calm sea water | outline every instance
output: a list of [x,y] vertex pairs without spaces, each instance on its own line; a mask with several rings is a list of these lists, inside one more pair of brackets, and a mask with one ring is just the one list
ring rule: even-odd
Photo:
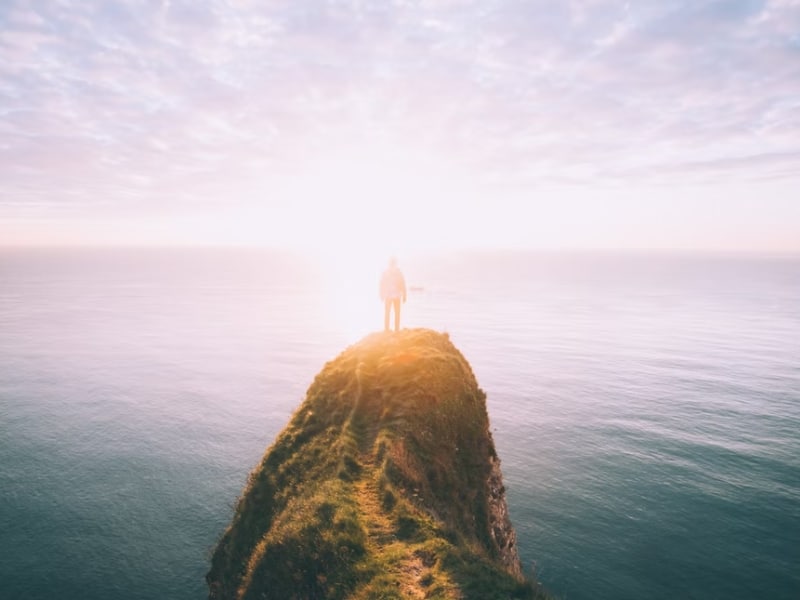
[[[410,283],[424,288],[410,293],[404,324],[446,330],[471,363],[487,400],[523,561],[553,591],[567,599],[800,598],[800,260],[796,258],[718,258],[679,256],[497,254],[440,257],[401,264]],[[246,251],[59,251],[1,250],[0,267],[0,597],[12,599],[203,599],[209,554],[232,515],[232,507],[248,473],[284,425],[322,364],[382,321],[381,307],[375,298],[378,272],[358,273],[330,264],[325,273],[288,255]]]

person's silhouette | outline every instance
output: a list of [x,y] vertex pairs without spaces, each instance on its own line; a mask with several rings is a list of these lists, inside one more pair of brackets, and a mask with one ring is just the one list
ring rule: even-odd
[[406,303],[406,285],[404,277],[397,265],[397,261],[393,256],[389,261],[389,265],[383,272],[380,283],[380,297],[384,304],[385,309],[384,316],[384,330],[389,331],[390,312],[394,307],[394,327],[395,331],[399,330],[401,301]]

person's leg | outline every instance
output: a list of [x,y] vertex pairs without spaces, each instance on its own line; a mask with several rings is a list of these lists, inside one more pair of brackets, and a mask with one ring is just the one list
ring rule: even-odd
[[395,302],[395,331],[399,331],[400,327],[401,309],[401,305],[402,303],[400,299],[396,299]]
[[389,330],[389,326],[390,312],[392,302],[389,298],[385,300],[384,324],[384,330],[387,331]]

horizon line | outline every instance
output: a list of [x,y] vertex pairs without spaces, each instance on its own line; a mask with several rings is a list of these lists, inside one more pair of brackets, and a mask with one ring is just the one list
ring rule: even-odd
[[[446,248],[434,248],[404,253],[406,257],[427,257],[469,253],[484,254],[505,254],[509,253],[536,254],[586,255],[590,254],[607,255],[684,255],[726,257],[769,257],[800,258],[800,249],[677,247],[612,247],[528,246],[481,246],[477,245]],[[221,251],[249,251],[270,252],[312,257],[320,253],[319,249],[296,247],[298,246],[243,243],[189,243],[185,242],[163,243],[4,243],[0,240],[0,251],[15,250],[65,250],[127,250],[134,251],[198,250]]]

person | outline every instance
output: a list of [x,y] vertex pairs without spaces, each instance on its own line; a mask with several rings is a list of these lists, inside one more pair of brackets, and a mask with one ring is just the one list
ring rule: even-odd
[[389,265],[383,272],[380,283],[380,297],[384,304],[385,309],[384,316],[384,330],[389,331],[390,315],[392,308],[394,309],[394,327],[395,331],[399,331],[400,321],[400,315],[401,299],[404,304],[406,301],[406,285],[404,277],[397,264],[396,258],[392,257],[389,261]]

